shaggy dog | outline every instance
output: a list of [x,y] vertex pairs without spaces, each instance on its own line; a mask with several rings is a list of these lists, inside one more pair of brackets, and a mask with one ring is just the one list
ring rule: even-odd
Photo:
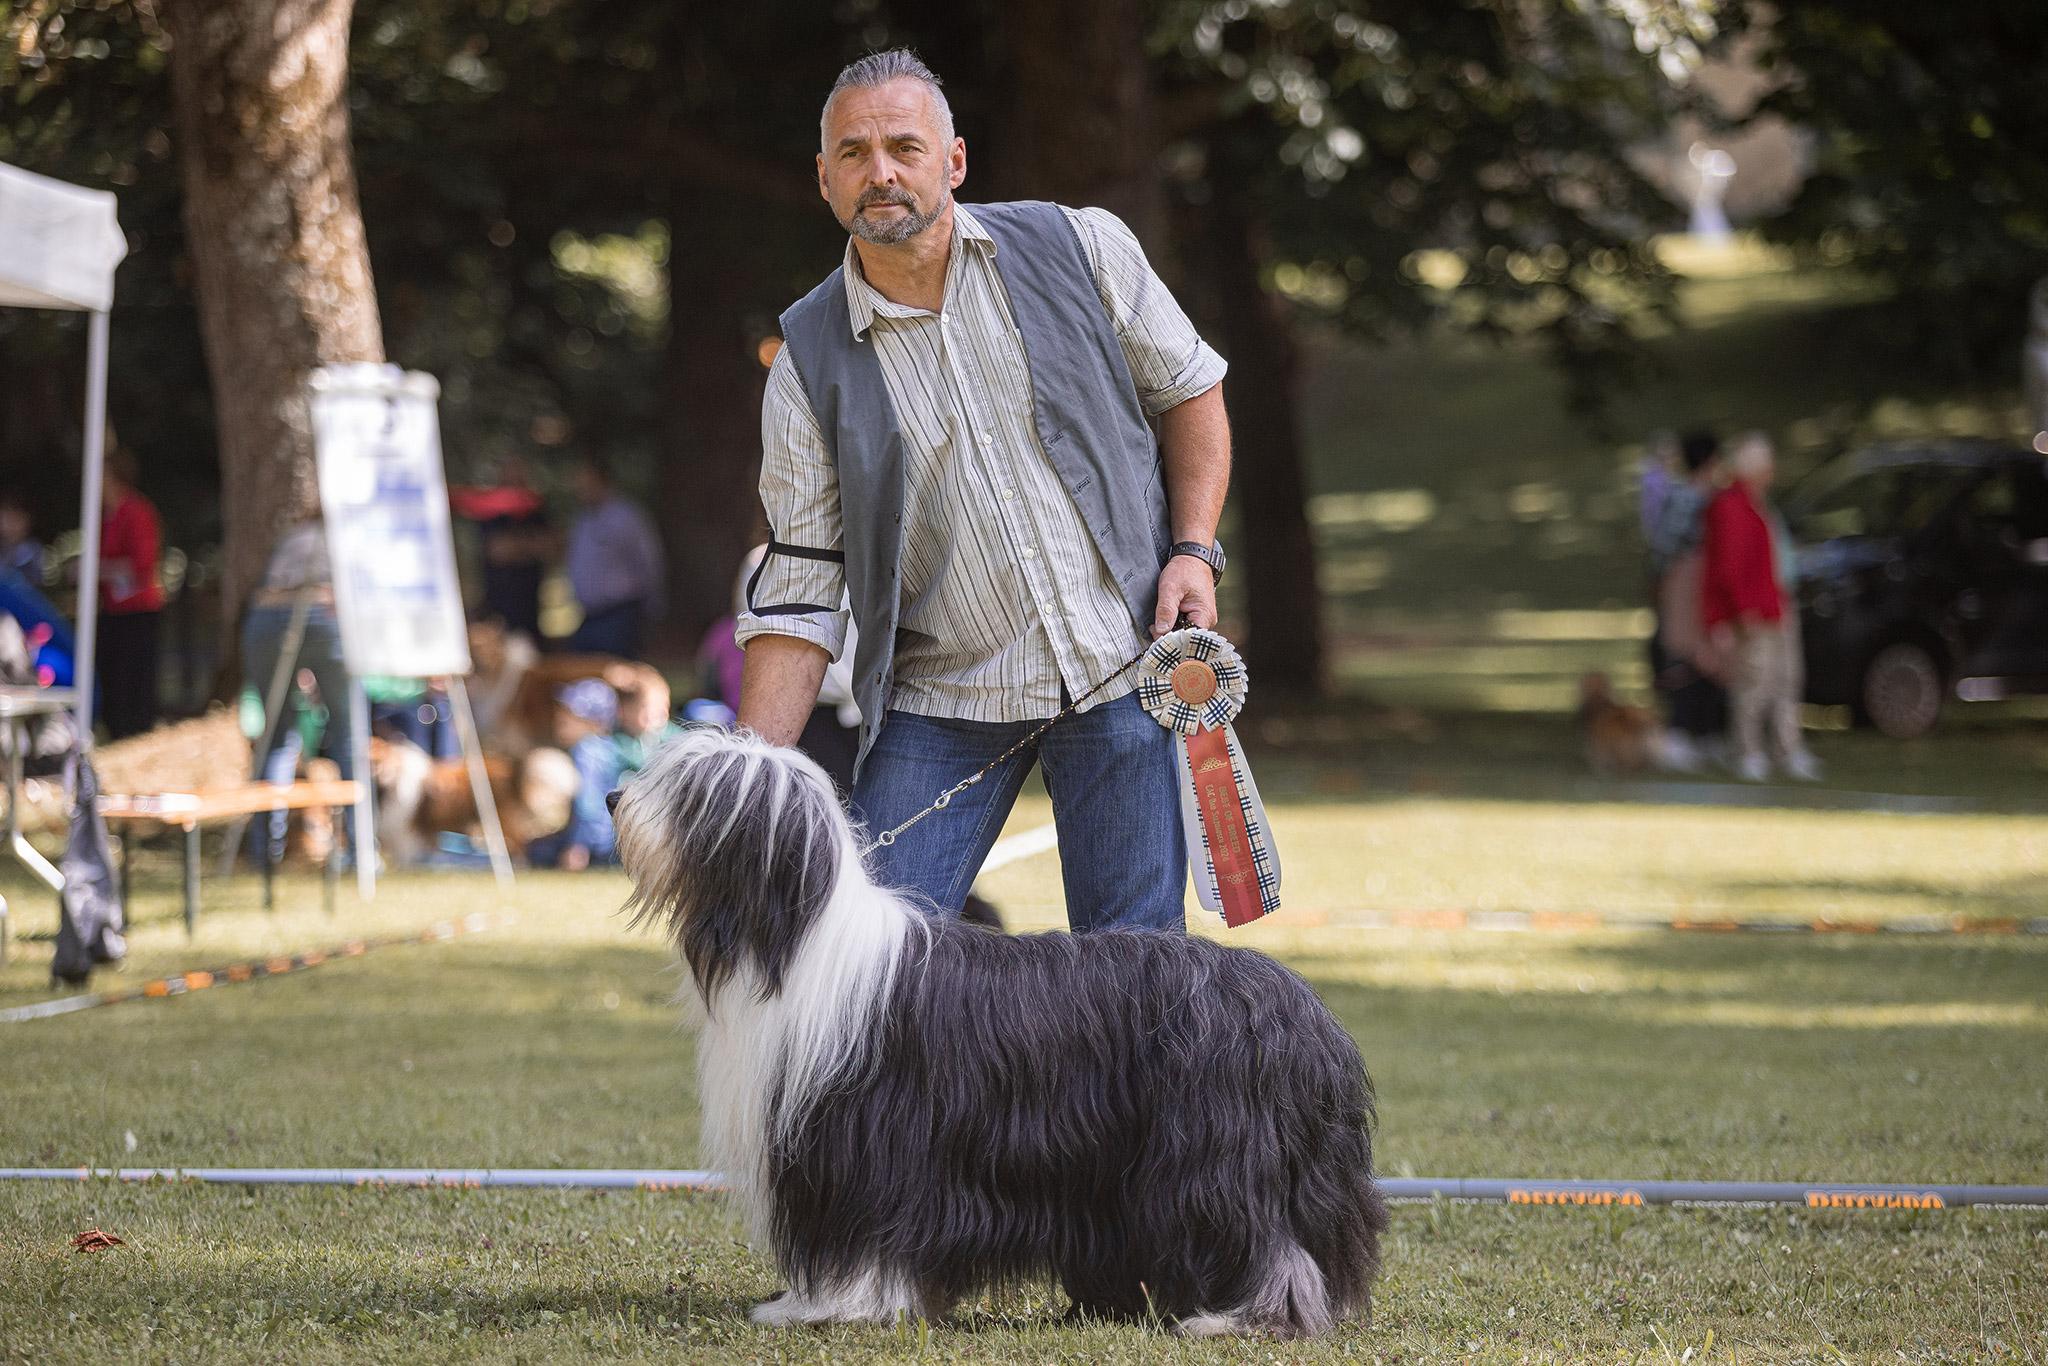
[[613,801],[635,922],[658,922],[676,941],[701,1012],[698,1091],[707,1155],[723,1172],[756,1243],[774,1256],[790,1290],[752,1310],[761,1325],[934,1317],[981,1288],[1053,1276],[1083,1316],[1166,1319],[1186,1334],[1314,1335],[1367,1308],[1387,1215],[1371,1173],[1372,1090],[1354,1042],[1303,980],[1263,955],[1169,932],[1001,935],[924,915],[870,879],[830,779],[809,758],[750,736],[700,728],[670,743]]

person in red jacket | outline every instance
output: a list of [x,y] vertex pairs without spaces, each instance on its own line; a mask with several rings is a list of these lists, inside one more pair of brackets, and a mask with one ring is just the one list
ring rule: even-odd
[[1801,646],[1792,599],[1785,586],[1790,581],[1789,544],[1766,499],[1775,468],[1769,439],[1754,433],[1738,442],[1729,462],[1733,478],[1708,507],[1705,523],[1701,621],[1729,678],[1736,773],[1747,781],[1765,781],[1771,774],[1765,732],[1789,775],[1807,782],[1819,778],[1819,766],[1802,741],[1798,709],[1802,689]]
[[156,508],[135,486],[136,468],[133,456],[123,447],[108,450],[104,473],[101,533],[100,612],[96,636],[102,719],[114,740],[147,730],[155,723],[158,701],[158,621],[165,598],[158,577],[162,530]]

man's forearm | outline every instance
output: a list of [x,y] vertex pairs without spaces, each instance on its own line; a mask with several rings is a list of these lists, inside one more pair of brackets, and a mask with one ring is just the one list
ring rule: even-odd
[[776,745],[794,746],[814,708],[830,658],[827,650],[809,641],[779,633],[756,635],[746,644],[742,691],[738,715],[739,723]]
[[1228,487],[1231,465],[1230,435],[1221,384],[1160,414],[1160,436],[1173,541],[1193,541],[1206,545],[1213,541]]

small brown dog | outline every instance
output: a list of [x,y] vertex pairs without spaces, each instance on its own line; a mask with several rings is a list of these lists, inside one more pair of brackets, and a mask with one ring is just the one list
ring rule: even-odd
[[1585,675],[1580,681],[1577,717],[1590,767],[1599,774],[1636,773],[1648,768],[1655,756],[1660,727],[1654,715],[1646,708],[1616,702],[1608,675],[1597,672]]
[[[469,833],[479,831],[481,818],[463,759],[436,760],[408,741],[374,737],[369,742],[371,771],[376,788],[376,833],[384,856],[396,867],[418,862],[430,853],[440,832]],[[579,780],[573,761],[558,749],[535,748],[516,760],[496,755],[486,756],[485,768],[509,850],[517,858],[533,839],[566,826]]]

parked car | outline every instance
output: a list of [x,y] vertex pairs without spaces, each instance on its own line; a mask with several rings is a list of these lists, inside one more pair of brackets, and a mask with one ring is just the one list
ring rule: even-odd
[[1785,508],[1797,553],[1808,701],[1849,705],[1856,720],[1896,737],[1921,736],[1933,728],[1948,700],[1991,700],[2022,693],[2048,693],[2048,459],[2032,451],[1974,440],[1882,445],[1855,453],[1825,467],[1795,490]]

